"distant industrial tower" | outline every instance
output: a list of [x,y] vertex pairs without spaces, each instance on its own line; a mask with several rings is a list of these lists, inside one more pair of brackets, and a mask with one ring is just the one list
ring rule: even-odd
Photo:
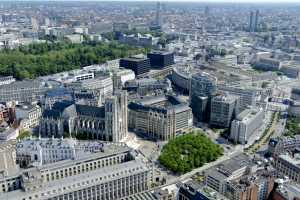
[[157,2],[156,10],[156,14],[155,25],[160,26],[162,25],[162,20],[161,9],[162,11],[161,7],[161,3],[159,2]]
[[249,31],[252,32],[256,32],[258,29],[258,22],[259,14],[259,10],[256,10],[255,15],[253,11],[250,12],[250,16]]

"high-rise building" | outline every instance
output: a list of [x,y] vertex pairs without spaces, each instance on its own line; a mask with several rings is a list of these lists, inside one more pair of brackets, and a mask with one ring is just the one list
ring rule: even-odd
[[259,10],[256,10],[255,15],[255,22],[254,20],[255,27],[254,25],[255,29],[254,28],[255,32],[258,31],[259,15]]
[[210,119],[210,125],[216,126],[219,127],[230,127],[231,121],[236,117],[238,113],[239,98],[240,97],[227,94],[223,94],[212,98],[211,102]]
[[157,2],[156,9],[156,14],[155,25],[160,27],[161,25],[162,27],[162,16],[161,9],[162,11],[161,4],[160,2]]
[[253,11],[250,12],[250,16],[249,29],[250,32],[254,32],[258,31],[259,15],[259,10],[256,10],[255,14]]
[[189,92],[190,90],[190,104],[192,108],[194,116],[195,116],[198,121],[205,121],[209,119],[210,102],[211,98],[215,95],[217,88],[217,78],[207,73],[201,72],[200,72],[193,75],[192,76],[191,81],[189,85],[190,87]]

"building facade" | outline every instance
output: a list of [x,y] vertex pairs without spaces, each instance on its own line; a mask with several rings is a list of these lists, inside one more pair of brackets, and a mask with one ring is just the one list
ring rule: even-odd
[[[86,149],[82,155],[78,154],[74,160],[69,159],[47,164],[37,167],[32,167],[28,169],[20,170],[17,175],[21,181],[17,188],[0,192],[0,199],[15,200],[42,200],[40,199],[56,200],[60,199],[65,200],[79,200],[100,199],[98,200],[119,199],[148,190],[152,178],[152,174],[149,166],[141,160],[139,156],[135,154],[131,149],[124,145],[120,144],[89,142],[82,142],[81,147]],[[8,180],[0,179],[4,185],[8,185]]]
[[217,87],[217,78],[207,73],[201,72],[194,74],[191,79],[189,93],[190,91],[190,104],[193,111],[193,113],[196,119],[200,121],[205,121],[209,119],[210,107],[211,98],[215,95]]
[[33,81],[29,80],[26,80],[22,81],[17,81],[10,84],[0,86],[0,102],[6,102],[11,101],[24,102],[31,103],[31,102],[39,100],[42,95],[46,92],[47,88],[39,81],[35,80]]
[[131,102],[128,106],[129,110],[129,119],[128,124],[130,129],[132,129],[136,132],[147,135],[146,136],[156,140],[168,140],[173,138],[189,130],[192,126],[193,119],[191,109],[188,105],[179,100],[177,97],[173,96],[165,95],[167,96],[161,95],[163,96],[156,96],[142,99],[135,102]]
[[210,119],[210,125],[220,127],[230,127],[231,123],[231,122],[239,113],[238,109],[239,107],[239,97],[227,94],[223,94],[212,98],[211,104]]
[[134,57],[120,59],[120,67],[126,68],[127,69],[131,69],[135,74],[137,76],[144,74],[150,71],[150,60],[149,58],[141,57],[136,57],[138,56]]
[[154,51],[149,53],[148,52],[147,56],[150,60],[151,69],[152,68],[157,69],[161,69],[169,66],[174,64],[174,53],[170,52],[156,51]]
[[43,137],[61,137],[65,134],[78,136],[80,135],[92,139],[98,139],[106,141],[113,141],[117,142],[124,138],[127,134],[127,91],[116,91],[114,96],[106,98],[104,105],[100,107],[91,106],[87,105],[73,104],[73,102],[59,102],[53,105],[53,109],[45,110],[40,124],[40,135]]
[[232,121],[230,132],[230,139],[237,143],[243,144],[247,144],[249,138],[254,132],[256,130],[263,124],[264,114],[264,110],[261,108],[249,108],[240,113],[235,120]]

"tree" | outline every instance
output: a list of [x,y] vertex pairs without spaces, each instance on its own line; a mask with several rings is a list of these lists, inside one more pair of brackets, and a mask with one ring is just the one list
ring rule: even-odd
[[195,168],[200,167],[204,164],[215,160],[223,154],[223,149],[218,145],[214,143],[201,132],[193,132],[176,138],[171,140],[164,146],[162,151],[159,157],[159,162],[168,169],[176,173],[185,173],[194,169]]
[[21,46],[20,48],[11,50],[7,49],[0,51],[0,73],[6,76],[11,75],[19,79],[32,78],[75,69],[94,64],[99,64],[110,60],[146,52],[146,49],[133,47],[127,45],[119,44],[115,42],[108,43],[91,43],[87,42],[82,44],[74,44],[67,42],[45,42],[47,43],[36,44],[32,44],[25,46]]

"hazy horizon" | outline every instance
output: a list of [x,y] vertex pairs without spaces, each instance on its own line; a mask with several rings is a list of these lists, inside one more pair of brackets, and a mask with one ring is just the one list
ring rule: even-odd
[[[287,0],[283,2],[282,0],[158,0],[161,2],[194,2],[213,3],[279,3],[283,4],[290,3],[300,3],[300,0]],[[68,2],[72,1],[77,2],[75,1],[82,2],[127,2],[158,2],[155,0],[16,0],[18,1],[12,0],[0,0],[0,1],[5,2],[28,2],[32,1],[37,2]]]

